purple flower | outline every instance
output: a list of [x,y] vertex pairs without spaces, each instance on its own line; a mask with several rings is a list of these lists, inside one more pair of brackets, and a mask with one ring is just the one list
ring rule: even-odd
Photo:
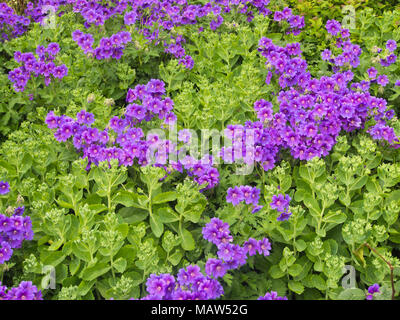
[[271,208],[274,209],[278,210],[279,212],[283,212],[285,208],[289,205],[290,199],[291,198],[287,195],[285,196],[281,194],[277,195],[273,195],[272,197],[272,201],[270,204]]
[[241,191],[240,187],[235,186],[234,188],[229,188],[227,192],[226,202],[231,203],[235,206],[239,204],[240,202],[244,200],[243,192]]
[[5,181],[0,181],[0,195],[4,195],[8,193],[9,193],[10,189],[9,183]]
[[160,279],[160,277],[151,277],[147,280],[146,285],[147,291],[152,295],[161,298],[165,295],[166,289],[166,287],[165,282]]
[[327,61],[327,60],[331,59],[332,55],[332,53],[329,49],[325,49],[322,53],[321,55],[323,60]]
[[66,76],[68,72],[68,68],[64,65],[63,65],[56,67],[53,72],[53,76],[57,78],[61,79]]
[[7,291],[7,287],[6,286],[2,286],[0,281],[0,300],[42,300],[42,293],[30,281],[22,281],[19,285],[18,287],[12,288]]
[[83,124],[90,125],[94,122],[94,115],[91,113],[84,111],[86,110],[81,110],[81,111],[77,113],[77,121],[79,124]]
[[263,238],[262,240],[259,240],[258,247],[259,254],[263,254],[265,256],[270,256],[271,244],[267,238]]
[[192,136],[190,130],[186,129],[182,129],[184,130],[180,130],[178,134],[178,140],[183,142],[185,143],[189,143]]
[[234,255],[235,245],[234,245],[230,243],[226,243],[219,246],[219,249],[217,253],[218,257],[224,261],[231,261]]
[[48,46],[46,51],[50,54],[50,55],[55,56],[59,53],[60,49],[59,45],[56,43],[50,43]]
[[397,42],[394,40],[388,40],[386,44],[387,51],[388,49],[390,52],[394,52],[397,48]]
[[249,238],[244,244],[244,248],[246,252],[249,256],[252,256],[256,254],[260,251],[259,242],[253,238]]
[[385,75],[380,75],[379,77],[378,75],[377,82],[377,83],[381,85],[383,87],[385,87],[389,82],[389,80],[387,76]]
[[167,124],[169,125],[173,125],[175,124],[177,120],[177,116],[172,112],[169,112],[165,117],[164,121],[166,125]]
[[368,294],[366,295],[366,299],[369,300],[373,300],[373,295],[376,293],[380,293],[380,288],[379,284],[376,283],[372,285],[368,288]]
[[188,283],[192,283],[192,285],[195,281],[197,279],[202,276],[202,274],[200,270],[200,267],[196,265],[189,265],[186,269],[186,273],[188,277],[187,280]]
[[265,296],[261,296],[256,300],[288,300],[286,296],[282,297],[278,296],[277,292],[273,291],[265,293]]
[[[242,192],[244,199],[244,200],[246,204],[250,204],[253,203],[252,195],[253,189],[251,186],[241,186],[239,187]],[[257,202],[258,204],[258,201]]]
[[251,212],[253,214],[261,210],[263,207],[262,205],[257,205],[255,206],[254,206]]
[[134,11],[129,11],[131,12],[127,12],[124,17],[124,22],[126,25],[130,25],[135,24],[137,17],[137,13]]
[[15,208],[14,213],[14,215],[18,216],[22,216],[24,214],[25,208],[24,206],[20,207]]
[[4,241],[0,243],[0,265],[3,264],[10,259],[13,253],[13,251],[9,243],[5,241]]
[[205,270],[208,275],[216,278],[223,277],[225,274],[227,270],[225,265],[224,264],[222,260],[216,259],[210,258],[212,259],[208,259],[205,266]]
[[335,36],[341,31],[341,26],[339,22],[335,20],[328,20],[326,26],[327,31],[332,35]]
[[293,213],[285,211],[281,213],[277,219],[279,221],[284,221],[289,219],[292,214]]

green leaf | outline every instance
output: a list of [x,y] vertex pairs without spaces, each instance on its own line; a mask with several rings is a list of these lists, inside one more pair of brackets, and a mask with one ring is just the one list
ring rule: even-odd
[[115,261],[113,262],[113,266],[119,273],[123,273],[126,269],[127,265],[127,260],[121,257]]
[[287,274],[286,273],[282,271],[278,265],[273,265],[269,270],[269,272],[272,278],[274,279],[278,279],[283,277]]
[[195,246],[195,242],[191,233],[186,229],[182,229],[182,231],[180,231],[180,235],[182,239],[182,248],[187,251],[189,251],[194,250]]
[[134,207],[138,208],[147,209],[145,205],[148,201],[148,200],[145,196],[136,194],[136,193],[128,191],[122,190],[124,191],[120,191],[114,198],[113,201],[116,203],[122,204],[126,207]]
[[367,162],[367,168],[369,169],[373,169],[380,165],[380,164],[382,160],[382,156],[381,154],[377,154],[373,159]]
[[327,287],[326,288],[326,283],[322,276],[320,275],[314,275],[316,274],[312,275],[312,282],[314,287],[321,291],[325,291]]
[[163,223],[169,223],[174,222],[179,220],[179,216],[178,215],[172,208],[168,207],[164,207],[157,210],[157,214],[158,214],[160,218]]
[[54,267],[55,267],[63,261],[66,257],[66,255],[61,251],[52,252],[48,252],[44,251],[46,252],[42,252],[42,256],[41,260],[44,266],[45,265],[51,265]]
[[281,182],[280,189],[281,192],[284,193],[288,190],[289,190],[292,184],[292,179],[290,175],[285,175]]
[[327,223],[341,224],[341,223],[345,222],[347,218],[346,214],[341,211],[335,211],[337,212],[329,211],[329,213],[323,217],[323,221]]
[[363,290],[356,288],[349,288],[344,290],[338,295],[337,300],[364,300],[366,299],[366,295]]
[[73,205],[72,204],[60,199],[56,199],[56,201],[61,207],[70,209],[74,209]]
[[103,275],[109,271],[111,267],[108,263],[98,263],[90,267],[83,270],[81,278],[87,281],[91,281],[94,280]]
[[349,190],[353,191],[354,190],[358,190],[362,188],[366,183],[368,179],[368,176],[361,176],[363,177],[358,177],[352,185],[351,185]]
[[303,251],[307,247],[307,243],[304,240],[300,239],[298,240],[296,240],[295,244],[296,248],[299,252]]
[[72,251],[75,256],[84,261],[88,262],[92,261],[91,260],[90,252],[85,249],[84,247],[79,245],[78,243],[74,242],[72,246]]
[[23,157],[21,165],[19,169],[20,172],[23,173],[27,172],[32,166],[32,158],[29,153],[25,153],[24,157]]
[[302,201],[307,197],[311,197],[311,194],[306,191],[307,190],[301,189],[297,189],[295,193],[294,199],[296,202],[300,202]]
[[95,212],[95,214],[97,214],[105,211],[109,208],[103,204],[93,204],[89,205],[89,207],[90,210]]
[[294,264],[288,268],[288,272],[291,276],[295,277],[299,275],[302,271],[303,269],[301,265],[297,264]]
[[143,277],[142,273],[140,273],[136,271],[131,271],[124,274],[127,278],[128,277],[134,281],[133,285],[137,286],[138,285],[143,282]]
[[145,220],[149,214],[148,210],[146,210],[134,207],[124,207],[118,211],[118,213],[123,219],[125,223],[131,224]]
[[289,289],[294,292],[298,294],[302,294],[304,290],[304,286],[299,282],[298,281],[290,280],[288,284]]
[[362,216],[365,211],[364,208],[364,200],[359,200],[351,203],[350,210],[354,212],[354,213],[359,215]]
[[310,209],[310,213],[314,216],[318,216],[318,218],[321,212],[321,210],[320,208],[317,200],[313,198],[309,197],[308,197],[303,200],[303,201],[306,206]]
[[95,280],[90,281],[86,281],[82,280],[78,287],[78,292],[80,296],[85,296],[92,288],[95,283]]
[[161,220],[157,213],[154,212],[154,213],[150,215],[150,226],[153,233],[158,239],[162,234],[164,230],[163,222]]
[[385,201],[385,203],[386,205],[390,203],[392,201],[396,201],[400,200],[400,190],[395,190],[388,194],[388,195]]
[[129,232],[129,225],[126,223],[122,223],[117,226],[116,231],[117,229],[123,238],[124,239],[125,239]]
[[339,199],[342,204],[344,204],[347,208],[351,203],[351,197],[346,193],[342,191],[341,193],[340,191]]
[[56,251],[63,245],[64,241],[63,239],[60,239],[52,243],[48,249],[50,251]]
[[78,272],[80,265],[80,259],[76,258],[72,259],[69,265],[69,269],[72,276],[73,276]]
[[174,266],[178,265],[178,264],[181,260],[183,256],[183,254],[181,250],[177,249],[173,254],[168,257],[168,261]]
[[302,165],[299,169],[299,176],[304,180],[309,183],[312,183],[313,181],[313,179],[307,167],[303,166]]
[[282,37],[282,33],[270,33],[268,34],[267,34],[264,36],[274,41],[279,41]]
[[176,200],[177,196],[177,193],[174,191],[170,191],[168,192],[160,193],[153,197],[152,202],[152,204],[159,204]]

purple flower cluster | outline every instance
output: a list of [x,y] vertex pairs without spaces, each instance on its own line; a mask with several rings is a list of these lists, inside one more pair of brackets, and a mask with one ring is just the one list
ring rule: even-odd
[[[199,20],[208,18],[210,29],[215,30],[221,26],[224,21],[223,15],[236,7],[239,13],[245,15],[250,23],[254,17],[254,12],[267,16],[273,13],[267,8],[270,0],[240,0],[228,1],[212,0],[202,5],[190,4],[186,1],[156,0],[137,1],[133,0],[115,0],[111,2],[72,0],[40,0],[33,3],[29,2],[25,14],[36,22],[42,22],[48,12],[44,12],[42,8],[49,8],[60,16],[65,12],[62,7],[66,5],[71,5],[74,12],[80,13],[85,21],[84,26],[88,28],[93,25],[102,27],[108,19],[122,17],[126,27],[133,26],[138,22],[140,26],[137,30],[149,41],[157,45],[162,42],[166,52],[175,56],[184,67],[192,70],[194,63],[193,58],[185,54],[185,50],[182,45],[185,41],[182,36],[169,36],[173,28],[185,25],[196,24]],[[117,35],[101,39],[99,48],[93,49],[93,37],[86,37],[82,40],[75,40],[86,54],[91,53],[98,59],[114,58],[118,59],[122,56],[125,43],[116,36],[124,32],[127,39],[130,32],[120,31]],[[282,11],[276,12],[274,16],[275,21],[286,20],[290,26],[289,31],[297,35],[304,26],[304,17],[293,15],[290,8],[286,8]],[[7,26],[18,25],[12,36],[17,36],[25,32],[30,22],[28,18],[14,15],[12,10],[5,3],[3,9]],[[108,44],[111,38],[115,41],[111,48]]]
[[186,42],[182,35],[179,35],[175,37],[171,36],[171,40],[169,40],[173,43],[169,43],[166,41],[164,41],[165,52],[171,54],[176,58],[179,59],[179,64],[181,64],[188,69],[192,69],[194,65],[194,61],[192,57],[188,55],[185,55],[185,50],[182,45]]
[[[196,24],[198,20],[210,16],[211,20],[209,25],[211,30],[215,30],[221,26],[224,20],[223,14],[231,11],[234,6],[240,7],[239,13],[246,15],[249,22],[253,19],[253,6],[260,14],[269,15],[271,12],[267,7],[269,0],[250,0],[221,1],[213,0],[203,5],[196,5],[190,4],[186,1],[180,1],[173,3],[167,0],[157,1],[158,6],[153,6],[151,0],[149,5],[144,5],[140,3],[132,3],[132,8],[136,19],[140,20],[142,29],[140,31],[145,37],[145,38],[158,44],[160,41],[160,29],[151,32],[149,27],[156,23],[165,31],[169,33],[174,27],[191,24]],[[187,69],[192,69],[194,62],[192,57],[186,54],[182,44],[186,41],[181,35],[175,37],[170,35],[170,39],[164,41],[165,52],[169,53],[179,59],[179,64],[184,65]],[[143,16],[143,10],[145,6],[150,12],[147,18]],[[301,24],[301,20],[298,16],[298,28]],[[296,25],[296,21],[292,21],[292,25]]]
[[[393,111],[387,110],[387,102],[383,99],[375,97],[353,85],[347,88],[354,76],[351,70],[336,73],[329,77],[324,76],[319,79],[313,78],[307,70],[307,62],[300,57],[301,51],[299,43],[288,44],[285,48],[274,45],[270,39],[261,38],[259,50],[263,56],[267,58],[267,66],[270,70],[266,80],[269,84],[273,75],[272,69],[279,76],[278,81],[282,89],[277,96],[279,107],[279,112],[274,113],[272,103],[263,99],[256,101],[254,106],[259,122],[246,122],[245,126],[237,125],[229,125],[226,130],[225,136],[233,140],[233,147],[223,148],[221,156],[226,162],[231,163],[240,159],[247,163],[254,161],[259,162],[266,171],[274,167],[280,150],[289,149],[293,157],[302,160],[310,160],[315,157],[327,156],[335,143],[337,137],[343,129],[348,132],[363,128],[367,121],[372,118],[377,122],[367,131],[376,139],[381,139],[393,144],[398,141],[393,129],[386,125],[386,120],[391,119],[394,115]],[[349,62],[351,66],[357,66],[361,50],[358,45],[353,45],[348,41],[343,41],[342,45],[344,50],[343,59]],[[330,22],[329,31],[335,34],[336,23]],[[247,138],[251,136],[254,143],[246,143]],[[369,74],[376,76],[374,69],[370,69]],[[387,81],[383,78],[378,81],[383,84]],[[344,29],[339,28],[341,35]],[[337,62],[337,57],[332,60]]]
[[222,285],[218,282],[217,278],[223,277],[228,270],[235,269],[245,264],[247,259],[247,255],[253,256],[257,253],[267,256],[270,255],[271,245],[267,238],[258,241],[251,238],[242,246],[231,244],[233,238],[230,234],[229,225],[217,218],[212,218],[210,222],[204,227],[202,232],[205,239],[217,245],[218,249],[218,259],[212,258],[208,259],[205,265],[205,271],[207,275],[203,274],[199,266],[195,265],[190,265],[186,268],[180,269],[176,278],[170,274],[150,275],[146,283],[146,287],[149,294],[142,300],[207,300],[216,299],[222,296],[224,292]]
[[32,75],[35,77],[44,76],[44,82],[47,87],[52,82],[52,76],[55,78],[61,79],[67,75],[68,69],[64,64],[57,67],[53,61],[61,49],[57,43],[50,43],[46,48],[40,45],[37,47],[36,52],[38,60],[32,52],[24,53],[17,51],[14,54],[15,61],[23,65],[9,72],[8,78],[13,84],[15,91],[24,91],[26,86]]
[[[92,25],[98,26],[102,26],[106,21],[115,16],[123,15],[129,4],[133,5],[136,2],[142,3],[144,1],[136,1],[132,0],[124,1],[120,1],[116,0],[104,2],[105,1],[92,1],[72,0],[68,0],[68,3],[72,4],[74,12],[79,12],[85,20],[85,27],[88,28]],[[127,21],[131,21],[130,19]],[[146,5],[143,6],[147,7]]]
[[77,30],[72,33],[72,38],[84,52],[87,55],[92,56],[99,60],[112,58],[118,60],[122,57],[125,45],[132,41],[130,32],[126,31],[121,31],[115,34],[110,37],[104,37],[100,40],[99,45],[95,48],[93,48],[94,39],[91,34],[86,34],[79,30]]
[[[176,163],[178,164],[174,166],[177,171],[183,172],[180,168],[184,168],[187,172],[187,174],[191,177],[200,185],[206,184],[206,187],[203,189],[210,189],[216,186],[219,182],[219,173],[217,169],[213,166],[215,162],[211,155],[205,155],[203,159],[197,160],[192,157],[188,155],[183,158]],[[178,155],[180,152],[178,149]]]
[[366,299],[369,300],[373,300],[373,295],[376,293],[380,293],[380,288],[379,284],[376,283],[374,284],[368,288],[368,294],[366,295]]
[[277,195],[273,195],[272,197],[272,201],[269,206],[273,209],[277,210],[280,214],[280,215],[277,219],[278,221],[282,221],[290,219],[289,218],[292,214],[289,210],[289,206],[291,199],[289,195],[284,195],[281,194]]
[[337,35],[336,42],[336,47],[340,49],[343,52],[335,57],[329,49],[324,50],[321,55],[323,60],[326,60],[333,64],[333,71],[337,73],[342,69],[355,68],[359,66],[360,62],[359,58],[362,52],[362,50],[359,45],[356,45],[351,42],[349,38],[350,34],[348,30],[341,27],[340,23],[334,20],[329,20],[326,25],[327,30],[336,30],[337,27],[339,31],[338,31]]
[[206,189],[212,188],[219,183],[219,171],[213,166],[214,162],[211,156],[207,156],[203,159],[197,160],[190,156],[186,156],[179,160],[182,153],[173,142],[161,138],[156,134],[149,133],[146,137],[143,131],[138,125],[143,121],[149,121],[156,117],[163,121],[165,125],[171,126],[175,125],[177,117],[173,112],[173,102],[169,97],[162,98],[165,94],[165,84],[162,80],[152,79],[145,85],[138,85],[133,89],[129,89],[126,98],[128,104],[124,116],[111,118],[108,127],[101,131],[91,125],[95,122],[94,115],[84,110],[78,112],[76,120],[66,116],[56,116],[53,111],[48,112],[45,122],[50,129],[57,129],[54,135],[57,141],[64,142],[71,138],[76,149],[83,152],[83,156],[88,158],[90,167],[91,163],[97,164],[102,161],[109,161],[116,158],[121,165],[132,166],[136,158],[139,165],[144,166],[152,163],[165,169],[169,173],[171,168],[166,166],[169,157],[172,169],[183,172],[183,168],[200,185],[207,184]]
[[273,291],[269,292],[267,292],[264,296],[260,296],[257,300],[288,300],[286,296],[282,297],[278,296],[277,292]]
[[389,52],[386,56],[380,59],[380,62],[383,67],[387,67],[393,64],[397,61],[397,55],[395,54],[394,53],[397,48],[397,42],[394,40],[388,40],[386,44],[386,47],[387,51],[385,52]]
[[271,245],[268,239],[257,240],[250,238],[244,243],[243,247],[236,244],[232,244],[233,238],[230,233],[229,225],[217,218],[212,218],[210,222],[203,228],[202,232],[204,239],[216,245],[218,249],[217,255],[226,270],[235,269],[245,264],[247,259],[247,255],[251,256],[257,253],[267,256],[270,255]]
[[29,281],[22,281],[19,285],[18,287],[8,289],[5,285],[4,287],[0,281],[0,300],[43,300],[41,291],[37,289],[38,288]]
[[[127,97],[127,102],[132,102],[140,100],[142,104],[132,103],[127,105],[125,114],[121,118],[116,116],[110,119],[108,128],[102,131],[96,128],[91,127],[94,121],[94,115],[83,110],[78,113],[76,120],[66,116],[56,116],[53,111],[49,112],[46,118],[46,123],[50,129],[57,129],[54,135],[58,141],[66,141],[71,138],[76,149],[83,152],[84,156],[88,158],[89,164],[93,162],[97,165],[100,161],[104,161],[114,159],[118,159],[120,164],[129,166],[133,164],[135,158],[137,158],[140,165],[148,165],[148,152],[159,147],[156,157],[158,163],[162,162],[166,152],[172,152],[175,148],[169,141],[160,139],[157,135],[149,135],[146,141],[143,132],[141,128],[136,126],[144,120],[149,122],[153,117],[157,116],[167,124],[174,124],[176,119],[176,115],[172,112],[173,106],[173,101],[169,98],[161,99],[165,92],[163,81],[157,80],[152,80],[146,85],[139,85],[134,89],[129,89]],[[113,130],[115,138],[110,141],[110,136]],[[120,146],[108,146],[116,143]]]
[[29,18],[22,16],[17,15],[11,7],[6,4],[8,3],[0,2],[0,41],[10,40],[21,35],[26,31],[28,26],[29,26],[30,22]]
[[[114,16],[123,15],[124,24],[127,26],[133,26],[138,21],[141,27],[137,29],[148,41],[156,44],[163,43],[165,52],[170,53],[178,59],[180,64],[189,69],[193,68],[194,62],[192,57],[186,54],[182,44],[185,43],[185,39],[180,35],[176,36],[170,36],[162,42],[163,34],[160,32],[164,31],[169,35],[171,30],[175,27],[191,24],[196,24],[198,20],[210,17],[211,20],[209,25],[211,30],[215,30],[221,26],[224,20],[223,14],[229,12],[235,6],[240,8],[239,12],[247,16],[247,20],[250,21],[254,18],[254,9],[265,16],[272,13],[267,7],[269,0],[245,0],[225,1],[213,0],[203,5],[196,5],[190,4],[186,1],[155,0],[143,1],[136,1],[132,0],[124,1],[113,1],[112,5],[74,0],[67,1],[72,4],[74,12],[80,12],[85,20],[85,27],[89,27],[92,25],[103,25],[105,21]],[[289,8],[284,8],[283,13],[291,28],[291,32],[298,34],[304,25],[304,18],[293,15]],[[90,41],[82,44],[83,50],[90,50],[91,45]],[[117,50],[118,54],[117,56],[122,55],[122,50]],[[126,12],[129,3],[131,10]],[[154,30],[156,23],[159,27]]]
[[200,270],[200,268],[196,265],[190,265],[185,269],[183,268],[178,271],[177,279],[173,276],[169,274],[163,274],[159,275],[151,274],[146,283],[146,287],[149,294],[141,300],[209,300],[218,298],[224,293],[223,288],[217,280],[204,275]]
[[30,217],[28,216],[23,217],[22,215],[24,212],[24,207],[19,207],[14,210],[14,214],[10,217],[0,214],[0,264],[3,264],[11,258],[13,253],[13,249],[20,248],[24,240],[32,240],[33,238],[32,223]]
[[286,7],[281,11],[276,11],[274,14],[274,21],[279,21],[277,22],[286,21],[289,23],[291,30],[288,31],[288,33],[293,33],[294,35],[298,35],[301,31],[302,27],[303,29],[305,25],[304,17],[296,15],[293,15],[292,11],[290,8]]
[[239,203],[244,201],[247,205],[251,204],[253,205],[253,209],[252,213],[254,213],[258,211],[263,207],[259,205],[258,204],[260,197],[260,190],[257,188],[246,185],[244,186],[236,186],[233,188],[229,188],[227,191],[226,202],[231,203],[236,207]]
[[61,6],[67,4],[67,0],[35,0],[37,1],[27,3],[26,6],[24,13],[25,16],[29,16],[33,22],[37,22],[41,23],[48,13],[50,12],[45,10],[47,9],[51,10],[52,7],[56,13],[60,7]]
[[5,181],[0,181],[0,195],[4,195],[8,193],[9,193],[10,189],[9,183]]

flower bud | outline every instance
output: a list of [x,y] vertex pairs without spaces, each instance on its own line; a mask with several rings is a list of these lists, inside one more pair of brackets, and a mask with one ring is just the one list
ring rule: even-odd
[[104,100],[104,104],[109,107],[113,106],[114,104],[115,106],[115,102],[114,99],[110,98]]
[[87,99],[87,103],[92,103],[95,99],[95,97],[96,99],[95,94],[92,93],[88,95]]

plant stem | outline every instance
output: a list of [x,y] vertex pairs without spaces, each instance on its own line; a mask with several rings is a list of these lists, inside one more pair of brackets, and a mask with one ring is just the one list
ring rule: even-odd
[[376,249],[372,247],[366,242],[365,243],[361,245],[357,251],[362,247],[365,246],[375,253],[375,254],[387,264],[390,269],[391,274],[391,278],[392,296],[392,300],[394,300],[395,296],[394,277],[394,269],[393,265],[380,254]]

